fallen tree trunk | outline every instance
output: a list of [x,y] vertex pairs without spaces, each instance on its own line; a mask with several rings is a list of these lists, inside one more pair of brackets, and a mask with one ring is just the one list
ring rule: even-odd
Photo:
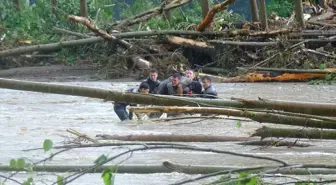
[[[284,101],[273,101],[280,106],[271,106],[270,104],[260,103],[245,103],[229,100],[197,98],[193,98],[161,95],[150,95],[135,93],[126,93],[101,89],[76,86],[63,85],[47,83],[43,83],[24,81],[0,78],[0,88],[4,88],[11,89],[38,92],[58,94],[96,98],[113,101],[129,103],[133,103],[147,105],[183,106],[221,106],[241,108],[269,108],[275,110],[280,110],[284,109],[291,112],[311,114],[314,115],[335,116],[336,105],[328,103],[316,103]],[[290,108],[292,104],[294,104],[295,108]]]
[[252,42],[236,41],[227,41],[215,40],[211,40],[207,42],[221,45],[226,45],[243,46],[258,47],[275,46],[276,46],[280,43],[276,42]]
[[[217,172],[222,171],[227,171],[236,169],[240,169],[238,168],[221,166],[201,165],[188,165],[172,163],[168,161],[164,161],[161,165],[135,164],[111,165],[106,165],[98,167],[87,172],[88,173],[101,173],[105,170],[109,169],[118,168],[116,172],[118,174],[128,173],[129,174],[142,174],[165,173],[171,173],[176,172],[188,174],[208,174]],[[323,168],[323,165],[317,168],[314,167],[317,165],[313,165],[310,168],[308,164],[307,167],[286,169],[280,169],[274,172],[268,173],[269,174],[299,175],[323,174],[326,175],[330,174],[331,175],[336,173],[336,169],[330,168]],[[35,172],[52,172],[56,173],[71,172],[79,172],[83,170],[91,167],[92,166],[78,165],[39,165],[35,166],[31,169]],[[14,169],[9,166],[5,165],[0,165],[0,171],[4,172],[21,171],[23,172],[27,170],[23,169]],[[254,172],[259,173],[260,169],[256,171],[250,171],[250,174]],[[271,166],[265,168],[272,168]]]
[[53,31],[61,33],[65,33],[67,34],[76,36],[82,38],[88,38],[92,37],[84,34],[71,31],[55,27],[53,27]]
[[291,147],[305,147],[314,146],[307,143],[298,143],[294,141],[280,141],[266,140],[262,140],[260,141],[249,141],[238,143],[236,144],[241,145],[259,146],[263,146],[268,147],[268,146],[273,147],[271,146],[278,147],[284,146]]
[[102,135],[96,135],[96,137],[100,138],[97,140],[110,140],[131,141],[155,141],[176,142],[223,142],[242,141],[246,141],[250,138],[246,137],[240,137],[220,136],[200,135],[108,135],[104,134]]
[[269,109],[279,110],[283,110],[283,111],[309,114],[336,117],[336,105],[330,104],[328,105],[330,106],[320,106],[317,104],[313,104],[305,106],[305,103],[301,102],[288,101],[270,100],[259,98],[259,100],[253,100],[238,98],[231,98],[231,99],[245,104],[246,105],[254,107],[261,107]]
[[[89,19],[85,17],[82,17],[70,15],[69,14],[68,19],[74,22],[77,22],[82,24],[89,28],[91,31],[104,38],[108,40],[112,40],[115,41],[124,48],[126,49],[130,49],[132,46],[131,44],[123,40],[120,40],[113,36],[100,29],[96,28],[96,26],[92,24],[90,20]],[[137,67],[142,68],[144,69],[149,68],[152,66],[151,62],[148,61],[138,56],[134,57],[131,57],[132,60]]]
[[190,39],[188,39],[180,37],[172,36],[168,36],[167,39],[168,42],[179,45],[187,47],[196,47],[210,49],[214,49],[214,46],[211,45],[205,42],[197,41]]
[[277,68],[270,68],[252,67],[247,67],[249,68],[242,67],[238,67],[237,69],[243,72],[254,71],[268,71],[281,72],[298,73],[314,73],[323,74],[332,73],[336,73],[336,68],[329,68],[321,70],[319,69],[308,70],[302,69],[295,69]]
[[336,129],[336,121],[329,121],[313,119],[295,116],[290,116],[277,114],[257,112],[222,108],[202,107],[183,107],[167,106],[163,107],[153,106],[151,107],[133,107],[129,108],[130,111],[140,113],[198,113],[211,114],[226,115],[231,116],[248,118],[255,121],[263,123],[272,123],[288,125],[297,126],[311,127],[320,128],[327,128]]
[[275,128],[263,127],[261,128],[256,130],[252,135],[252,137],[258,136],[262,138],[275,137],[293,138],[297,138],[316,139],[336,139],[336,131],[332,130],[309,129],[305,128],[306,129],[291,129]]

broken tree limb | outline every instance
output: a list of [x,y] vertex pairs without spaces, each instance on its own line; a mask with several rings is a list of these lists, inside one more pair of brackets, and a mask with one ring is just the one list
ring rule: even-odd
[[[244,103],[236,101],[217,99],[195,98],[172,96],[134,93],[130,93],[114,91],[111,91],[103,89],[75,86],[46,83],[35,82],[0,78],[0,88],[20,90],[37,92],[59,94],[75,96],[79,96],[95,98],[112,101],[149,105],[181,106],[209,106],[245,108],[270,108],[276,110],[280,110],[284,109],[292,112],[326,116],[335,116],[336,104],[328,103],[297,102],[287,101],[275,101],[284,106],[272,106],[262,103],[258,104]],[[291,104],[295,104],[295,108],[290,108]]]
[[252,42],[236,41],[225,41],[215,40],[211,40],[207,42],[212,43],[223,45],[227,45],[242,46],[261,47],[272,46],[276,46],[280,43],[276,42]]
[[252,135],[252,137],[257,136],[259,136],[263,138],[274,137],[294,138],[298,138],[317,139],[336,139],[336,132],[335,130],[331,130],[311,129],[306,129],[308,128],[302,129],[289,129],[279,128],[275,128],[265,127],[265,126],[261,128],[256,130]]
[[167,39],[168,42],[179,45],[187,47],[197,47],[201,48],[214,49],[214,46],[211,45],[205,42],[197,41],[190,39],[180,37],[172,36],[168,36]]
[[197,31],[201,31],[201,32],[205,30],[212,22],[214,18],[215,14],[223,10],[230,4],[236,1],[234,0],[227,0],[222,3],[216,5],[209,11],[204,19],[196,28]]
[[[69,14],[68,19],[71,20],[71,21],[80,23],[87,27],[93,32],[102,37],[105,39],[110,40],[117,41],[117,43],[126,49],[130,49],[132,46],[131,44],[123,40],[117,39],[115,36],[111,35],[104,31],[96,27],[89,19],[85,17],[82,17],[70,15]],[[143,69],[149,68],[152,66],[151,62],[148,61],[138,56],[137,57],[133,57],[131,58],[135,65],[139,67],[140,68],[145,68]]]
[[314,54],[328,58],[335,59],[336,59],[336,55],[333,55],[326,53],[319,52],[315,50],[303,48],[302,51]]
[[249,140],[249,137],[241,137],[221,136],[200,135],[174,135],[176,134],[170,135],[151,135],[153,134],[147,135],[108,135],[105,134],[101,135],[96,135],[96,137],[100,139],[97,140],[110,140],[131,141],[154,141],[175,142],[224,142],[241,141],[245,141]]
[[150,107],[132,107],[128,109],[133,112],[144,113],[195,113],[214,114],[231,116],[248,118],[255,121],[263,123],[272,123],[288,125],[297,126],[311,127],[320,128],[327,128],[336,129],[336,121],[329,121],[313,119],[306,118],[295,116],[290,116],[277,114],[247,111],[223,108],[203,107],[186,107],[164,106],[166,107],[158,106],[154,106]]
[[91,38],[82,39],[78,40],[74,40],[62,42],[47,44],[36,45],[30,46],[21,47],[5,50],[0,51],[0,57],[4,57],[17,55],[34,52],[35,51],[54,51],[60,49],[64,47],[70,47],[80,45],[89,44],[93,44],[99,42],[101,42],[105,39],[98,37],[93,37]]
[[116,23],[110,25],[110,28],[117,27],[115,28],[126,27],[145,21],[146,21],[153,17],[168,11],[172,9],[177,8],[184,5],[192,1],[190,0],[174,0],[167,4],[163,4],[163,6],[158,7],[139,14],[132,17],[128,18]]

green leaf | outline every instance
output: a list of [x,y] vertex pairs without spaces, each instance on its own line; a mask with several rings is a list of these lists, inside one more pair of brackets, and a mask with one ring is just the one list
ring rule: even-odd
[[111,170],[112,169],[106,169],[108,170],[104,170],[102,174],[102,178],[103,178],[104,185],[112,185],[112,175],[113,177]]
[[65,184],[64,177],[62,176],[57,176],[57,185],[64,185]]
[[28,172],[32,172],[33,170],[33,165],[30,163],[26,163],[25,168]]
[[31,178],[29,178],[22,184],[25,185],[31,185],[32,181],[33,183],[33,178],[29,177]]
[[106,161],[107,159],[107,155],[106,157],[103,153],[101,156],[97,158],[94,162],[96,164],[100,164]]
[[25,167],[25,160],[22,158],[21,158],[17,160],[16,167],[19,169],[24,169]]
[[248,185],[254,185],[258,184],[258,179],[254,177],[253,178],[252,177],[248,183],[245,184]]
[[43,148],[45,152],[49,151],[53,146],[53,142],[51,140],[47,139],[46,139],[43,144]]
[[16,168],[16,163],[17,163],[15,159],[11,159],[10,162],[10,167],[12,168]]
[[236,121],[236,125],[239,129],[241,126],[241,122],[239,120],[237,123]]

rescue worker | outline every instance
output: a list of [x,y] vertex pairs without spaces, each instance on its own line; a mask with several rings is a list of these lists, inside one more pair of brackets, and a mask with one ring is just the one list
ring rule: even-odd
[[[117,115],[121,121],[127,120],[127,119],[131,120],[133,118],[133,114],[132,112],[128,113],[126,109],[126,108],[128,105],[133,106],[138,106],[135,104],[119,103],[115,102],[114,105],[114,110]],[[126,91],[127,92],[136,93],[140,93],[149,94],[149,85],[147,83],[143,82],[142,82],[139,87],[140,88],[133,88]]]
[[149,75],[146,80],[142,81],[148,84],[149,86],[149,93],[153,94],[152,93],[156,94],[158,90],[158,85],[159,87],[160,81],[156,78],[158,78],[158,71],[154,68],[150,70]]
[[202,97],[206,98],[210,98],[214,99],[217,98],[218,95],[215,88],[212,86],[211,82],[211,78],[208,76],[203,76],[202,78],[202,82],[204,90],[202,92]]

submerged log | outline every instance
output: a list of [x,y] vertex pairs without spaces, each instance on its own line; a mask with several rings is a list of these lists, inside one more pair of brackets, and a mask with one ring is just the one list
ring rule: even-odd
[[283,146],[290,147],[306,147],[313,146],[313,145],[306,143],[299,143],[292,141],[294,142],[288,141],[284,141],[278,140],[280,141],[266,140],[262,140],[258,141],[249,141],[238,143],[236,144],[241,145],[259,146],[270,146],[279,147]]
[[240,137],[220,136],[200,135],[174,135],[176,134],[170,135],[119,135],[108,135],[105,134],[101,135],[97,135],[95,136],[99,138],[99,140],[111,140],[132,141],[155,141],[176,142],[223,142],[242,141],[246,141],[250,138],[248,137]]
[[295,138],[317,139],[336,139],[336,132],[335,130],[331,130],[311,129],[306,129],[308,128],[302,129],[289,129],[277,128],[273,128],[265,127],[265,126],[261,128],[256,130],[252,135],[252,137],[257,136],[264,138],[273,137]]
[[258,112],[249,111],[245,111],[232,109],[223,108],[201,107],[183,107],[167,106],[163,107],[159,106],[154,106],[150,107],[132,107],[128,109],[133,112],[144,113],[198,113],[211,114],[226,115],[231,116],[248,118],[255,121],[259,122],[268,123],[274,123],[287,125],[300,126],[308,127],[323,128],[327,128],[336,129],[336,121],[331,121],[313,119],[302,117],[294,116],[290,116],[278,114]]
[[[154,105],[177,106],[202,106],[206,107],[217,106],[221,106],[241,108],[269,108],[275,110],[280,110],[285,109],[287,103],[286,110],[298,113],[306,113],[316,115],[335,116],[336,108],[336,104],[326,103],[297,102],[289,101],[276,101],[277,103],[281,103],[285,106],[272,106],[263,103],[257,104],[245,103],[229,100],[215,99],[197,98],[179,97],[175,96],[155,95],[151,94],[149,95],[137,93],[130,93],[114,91],[111,91],[103,89],[75,86],[54,84],[50,83],[45,83],[16,80],[0,78],[0,88],[4,88],[11,89],[38,92],[58,94],[88,97],[101,99],[120,102],[141,104],[146,105]],[[290,109],[292,104],[296,104],[294,108]]]
[[[168,161],[164,161],[161,165],[135,164],[111,165],[106,165],[98,167],[87,172],[88,173],[102,173],[104,170],[118,168],[116,172],[118,174],[128,173],[129,174],[142,174],[165,173],[171,173],[176,172],[188,174],[208,174],[217,172],[221,171],[225,171],[237,169],[233,167],[228,166],[192,165],[172,163]],[[271,174],[298,175],[306,175],[317,174],[332,175],[336,173],[336,169],[330,168],[325,169],[322,165],[316,168],[314,165],[306,165],[307,167],[300,168],[280,169],[276,171],[273,171],[267,174]],[[87,165],[39,165],[35,166],[31,169],[35,172],[52,172],[56,173],[71,172],[79,172],[83,170],[92,167]],[[0,171],[4,172],[21,171],[23,172],[27,170],[24,169],[14,169],[9,166],[5,165],[0,165]],[[272,168],[272,166],[269,166],[268,169]],[[255,171],[250,171],[251,174]],[[260,170],[254,172],[260,172]]]

